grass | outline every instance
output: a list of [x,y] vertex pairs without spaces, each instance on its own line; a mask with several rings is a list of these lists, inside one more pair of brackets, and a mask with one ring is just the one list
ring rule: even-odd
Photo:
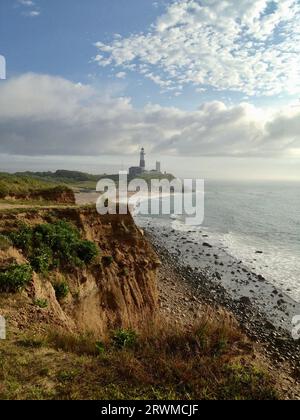
[[6,251],[12,246],[12,242],[11,241],[7,236],[0,234],[0,250],[2,251]]
[[[43,182],[55,182],[61,184],[67,185],[72,188],[78,190],[91,190],[95,191],[97,184],[99,180],[108,178],[114,181],[118,186],[119,180],[119,175],[115,174],[99,174],[97,175],[85,173],[77,171],[59,170],[55,172],[32,172],[16,173],[17,176],[33,178],[34,179]],[[149,184],[153,178],[158,180],[165,179],[172,181],[174,178],[174,176],[170,174],[165,174],[147,173],[137,177],[145,180]],[[129,182],[134,178],[128,177]]]
[[38,307],[42,309],[46,309],[48,307],[48,303],[49,304],[47,299],[36,299],[34,302],[34,304]]
[[57,183],[46,180],[37,179],[33,177],[26,175],[13,175],[5,173],[0,173],[0,199],[5,199],[6,197],[13,196],[17,198],[20,197],[21,199],[25,196],[34,193],[38,193],[46,200],[48,192],[52,192],[57,193],[71,190],[66,185],[58,185]]
[[[115,336],[128,337],[129,330],[113,332],[104,343],[97,341],[97,337],[92,334],[77,335],[65,332],[53,331],[43,338],[36,336],[27,336],[22,340],[2,342],[0,349],[0,399],[108,399],[191,400],[195,399],[256,400],[278,399],[273,382],[263,370],[251,362],[251,351],[248,344],[240,333],[229,321],[219,324],[212,320],[204,319],[189,330],[166,325],[161,322],[143,332],[136,334],[130,346],[115,346]],[[203,348],[203,325],[205,325],[206,344]],[[223,341],[226,337],[226,346],[220,345]]]

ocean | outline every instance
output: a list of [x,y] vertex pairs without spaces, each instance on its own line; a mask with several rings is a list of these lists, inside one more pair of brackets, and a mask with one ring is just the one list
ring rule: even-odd
[[[300,183],[286,182],[224,182],[208,181],[205,185],[205,215],[203,225],[192,229],[184,224],[183,217],[165,216],[137,216],[137,223],[146,228],[150,228],[169,251],[180,258],[182,264],[201,269],[208,269],[214,274],[217,269],[222,278],[222,284],[237,298],[248,296],[273,319],[275,319],[289,327],[291,322],[291,316],[299,314],[300,292]],[[214,246],[210,253],[203,252],[203,240]],[[286,301],[283,306],[278,305],[278,297],[282,291]],[[258,284],[255,275],[262,275],[267,283]],[[249,272],[245,275],[239,264]],[[253,279],[248,273],[254,273]],[[173,234],[174,229],[180,233]],[[233,266],[235,271],[233,276]]]
[[[232,256],[243,261],[243,263],[263,275],[276,286],[284,291],[295,300],[300,302],[300,183],[277,183],[273,182],[261,183],[223,183],[210,182],[206,183],[204,229],[209,232],[212,241],[222,244]],[[264,254],[256,254],[260,250]]]

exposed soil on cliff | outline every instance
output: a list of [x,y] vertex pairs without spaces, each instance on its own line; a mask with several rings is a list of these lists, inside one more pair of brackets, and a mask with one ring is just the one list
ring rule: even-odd
[[[74,268],[70,271],[63,273],[58,270],[54,270],[45,276],[34,272],[32,283],[17,297],[19,310],[16,310],[16,295],[1,295],[0,306],[2,314],[8,317],[13,324],[19,328],[24,329],[33,322],[43,328],[48,325],[55,324],[71,331],[92,331],[105,336],[108,330],[121,327],[138,329],[155,316],[157,306],[156,269],[159,264],[158,258],[135,225],[130,215],[126,216],[99,216],[93,208],[55,208],[51,209],[37,209],[33,210],[21,209],[7,213],[0,213],[0,233],[18,230],[20,225],[34,226],[60,220],[65,220],[74,225],[80,231],[82,238],[91,241],[97,245],[101,258],[90,267]],[[14,263],[26,263],[26,259],[21,250],[11,247],[6,251],[1,251],[0,262],[2,266]],[[66,298],[60,301],[56,298],[53,285],[63,280],[68,286],[70,292]],[[35,306],[34,301],[47,301],[47,310],[42,310]]]

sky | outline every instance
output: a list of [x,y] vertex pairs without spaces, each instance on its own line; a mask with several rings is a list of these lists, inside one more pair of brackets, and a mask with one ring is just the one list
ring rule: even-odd
[[153,167],[157,159],[161,160],[163,169],[179,176],[224,179],[300,180],[300,0],[108,0],[0,0],[0,55],[6,59],[6,80],[0,80],[0,171],[73,169],[96,173],[111,172],[137,164],[139,148],[145,146],[148,168]]

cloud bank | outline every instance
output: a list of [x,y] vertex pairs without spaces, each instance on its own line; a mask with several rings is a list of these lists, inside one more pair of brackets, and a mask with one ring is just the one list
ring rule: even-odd
[[203,104],[195,111],[184,111],[176,108],[148,105],[139,111],[135,109],[128,98],[114,98],[106,96],[87,85],[75,84],[65,79],[45,75],[28,74],[0,83],[0,154],[36,156],[49,155],[92,156],[106,154],[122,155],[136,152],[142,143],[150,152],[182,156],[257,156],[261,157],[280,156],[300,156],[300,107],[291,107],[275,112],[267,112],[245,103],[227,107],[223,102],[211,102]]
[[230,90],[244,93],[251,96],[258,95],[273,95],[281,93],[295,94],[300,91],[300,34],[299,30],[300,12],[300,0],[241,0],[237,1],[219,0],[178,0],[171,3],[164,14],[157,19],[148,32],[136,34],[123,38],[116,36],[112,43],[106,44],[100,41],[96,43],[99,53],[95,58],[101,67],[114,66],[135,71],[150,79],[165,91],[172,90],[178,92],[188,83],[204,89],[213,88],[219,91]]

